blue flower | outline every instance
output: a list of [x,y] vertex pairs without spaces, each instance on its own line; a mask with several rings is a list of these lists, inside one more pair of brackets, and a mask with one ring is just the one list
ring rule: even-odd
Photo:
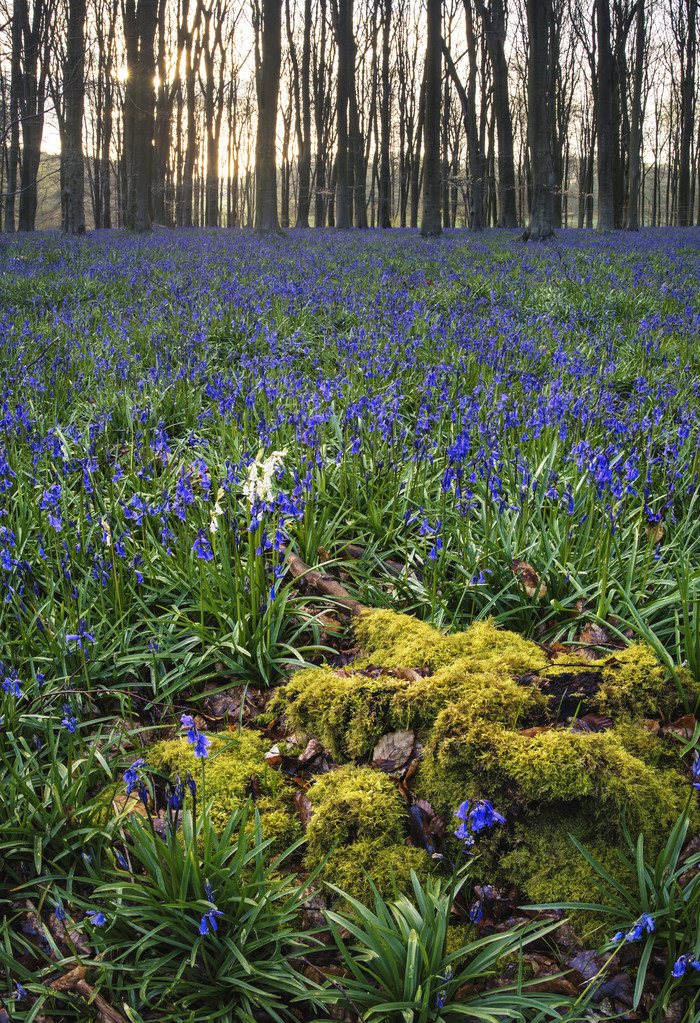
[[140,781],[139,770],[145,762],[143,758],[138,758],[124,773],[123,779],[127,786],[126,794],[128,797]]
[[483,915],[483,910],[481,901],[477,899],[470,908],[469,913],[470,920],[475,924],[479,923]]
[[199,535],[192,546],[192,551],[198,559],[208,562],[212,561],[214,557],[213,551],[210,543],[208,539],[202,535]]
[[90,923],[94,926],[101,926],[105,925],[107,921],[104,914],[100,909],[95,911],[88,911],[87,916],[91,918]]
[[15,982],[15,989],[13,997],[18,1001],[23,999],[27,997],[28,993],[27,989],[22,986],[19,982]]
[[672,971],[672,976],[675,978],[683,977],[688,967],[691,967],[697,971],[700,971],[700,963],[695,955],[691,954],[684,954],[674,964]]
[[206,758],[211,744],[210,738],[200,733],[191,715],[182,714],[180,721],[181,725],[188,729],[186,738],[188,743],[194,746],[193,752],[195,757],[202,758]]
[[64,704],[63,708],[65,716],[60,723],[69,733],[75,733],[76,729],[76,719],[69,705]]
[[210,929],[217,932],[218,928],[216,921],[216,917],[224,914],[216,908],[214,908],[202,917],[199,927],[199,933],[204,936],[208,934]]

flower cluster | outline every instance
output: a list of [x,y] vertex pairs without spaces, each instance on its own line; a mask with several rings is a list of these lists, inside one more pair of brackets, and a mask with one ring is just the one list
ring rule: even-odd
[[644,933],[650,933],[654,931],[654,919],[649,913],[643,913],[627,932],[626,934],[621,931],[616,933],[612,940],[616,943],[624,940],[628,942],[634,942],[641,939]]
[[465,850],[470,851],[474,845],[474,835],[485,828],[505,823],[505,819],[493,806],[489,800],[468,800],[463,802],[454,814],[461,822],[460,826],[454,833],[456,838],[465,843]]
[[208,757],[209,748],[211,745],[211,739],[199,731],[192,716],[183,713],[180,719],[181,726],[187,729],[186,741],[194,747],[193,752],[195,757],[204,758]]
[[695,971],[700,971],[700,962],[694,954],[684,954],[674,964],[672,971],[672,976],[675,978],[683,977],[687,969],[691,966]]
[[209,882],[205,881],[204,884],[205,893],[212,908],[207,913],[202,916],[199,927],[199,934],[205,936],[212,931],[216,932],[218,929],[216,918],[224,914],[217,908],[214,903],[213,891]]

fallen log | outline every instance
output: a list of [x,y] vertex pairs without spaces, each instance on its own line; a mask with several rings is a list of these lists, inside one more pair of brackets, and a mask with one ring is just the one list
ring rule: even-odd
[[309,567],[295,554],[287,550],[287,565],[293,577],[304,582],[306,586],[318,594],[332,598],[338,606],[338,610],[347,612],[350,616],[355,617],[370,609],[353,598],[343,585],[331,576]]

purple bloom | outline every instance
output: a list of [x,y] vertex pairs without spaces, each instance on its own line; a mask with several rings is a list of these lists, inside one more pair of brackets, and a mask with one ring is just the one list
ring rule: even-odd
[[222,912],[215,908],[214,908],[202,917],[199,927],[199,933],[204,936],[208,934],[210,929],[214,932],[218,930],[216,919],[217,916],[223,916]]
[[104,914],[100,909],[95,911],[88,911],[87,916],[91,918],[90,923],[94,926],[101,926],[105,925],[107,921]]
[[76,719],[69,705],[65,704],[64,703],[63,708],[65,716],[60,723],[69,733],[75,733],[76,729]]
[[198,559],[208,562],[213,560],[214,556],[210,542],[205,536],[199,535],[192,546],[192,551]]
[[137,758],[124,773],[124,781],[127,786],[127,797],[135,789],[140,780],[139,769],[143,766],[145,762],[143,758]]

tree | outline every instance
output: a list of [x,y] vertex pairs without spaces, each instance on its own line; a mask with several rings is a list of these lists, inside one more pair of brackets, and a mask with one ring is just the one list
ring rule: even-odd
[[627,230],[637,231],[639,226],[638,208],[639,204],[641,131],[642,127],[642,86],[644,77],[646,41],[645,28],[645,0],[637,0],[636,9],[636,26],[635,61],[630,134],[629,161],[627,200],[624,225]]
[[527,0],[527,16],[529,47],[528,78],[528,138],[532,176],[532,198],[528,226],[523,237],[538,240],[554,235],[554,175],[550,147],[549,113],[548,108],[548,65],[550,22],[553,15],[551,0]]
[[595,0],[595,8],[597,20],[598,56],[597,81],[598,147],[598,207],[597,230],[604,233],[615,228],[613,184],[612,104],[613,72],[609,0]]
[[484,26],[489,56],[492,67],[493,104],[496,121],[498,144],[498,226],[513,228],[517,226],[513,145],[513,134],[508,85],[508,66],[505,54],[505,9],[503,0],[491,0],[490,9],[480,0],[476,0],[476,7]]
[[69,234],[83,234],[85,229],[84,190],[83,123],[85,84],[84,80],[86,0],[69,0],[69,11],[67,33],[67,43],[63,85],[65,105],[65,159],[63,171],[64,175],[64,215],[63,230]]
[[378,216],[378,227],[386,229],[391,227],[390,136],[391,132],[390,113],[391,85],[390,76],[390,40],[392,9],[392,0],[384,0],[382,33],[381,112],[380,116],[381,126],[380,147],[381,151],[380,162]]
[[350,62],[354,59],[351,39],[353,30],[353,0],[334,0],[334,15],[338,55],[337,90],[337,144],[336,167],[336,196],[335,213],[336,227],[342,231],[351,227],[349,182],[348,123],[348,109],[350,78]]
[[126,228],[142,233],[151,231],[152,170],[155,117],[155,62],[154,45],[159,13],[159,0],[125,0],[122,10],[127,64],[124,107],[124,140],[127,186],[126,209]]
[[[255,58],[258,107],[258,119],[255,158],[256,182],[255,229],[263,234],[280,231],[277,202],[276,149],[276,133],[281,67],[281,34],[282,0],[262,0],[262,7],[260,12],[261,30],[256,36]],[[257,43],[261,36],[261,45]]]
[[441,220],[440,181],[441,177],[440,156],[441,55],[442,39],[442,0],[427,0],[427,39],[425,75],[424,164],[423,208],[421,226],[421,234],[425,237],[439,236],[442,232]]

